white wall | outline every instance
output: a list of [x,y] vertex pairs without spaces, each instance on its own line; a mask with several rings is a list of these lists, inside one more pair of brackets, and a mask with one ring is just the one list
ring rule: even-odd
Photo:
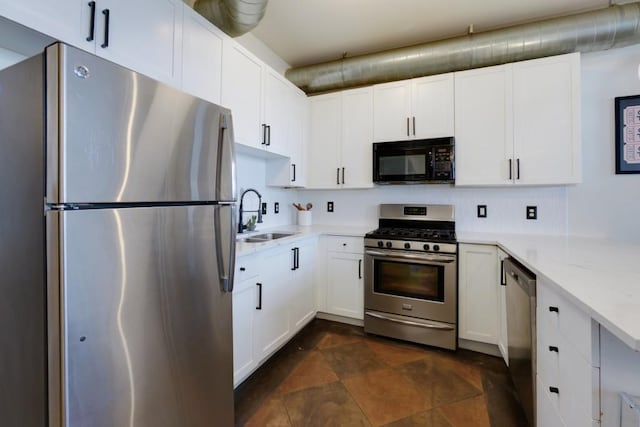
[[[458,231],[501,232],[509,233],[562,234],[566,233],[567,225],[566,187],[524,188],[458,188],[445,185],[407,185],[405,186],[384,186],[360,190],[323,191],[305,190],[298,191],[298,197],[302,203],[310,202],[314,204],[313,221],[317,224],[367,225],[375,229],[378,218],[378,204],[385,203],[453,204],[456,209],[456,227]],[[538,220],[525,220],[526,205],[536,205],[538,209]],[[488,218],[477,218],[477,204],[487,205]],[[334,201],[334,213],[327,213],[326,208],[327,201]]]
[[[266,185],[266,167],[265,160],[241,154],[236,154],[237,172],[238,197],[248,188],[256,189],[262,196],[262,202],[266,202],[268,205],[267,215],[263,215],[263,224],[258,224],[256,228],[258,230],[262,228],[291,224],[295,222],[292,204],[296,198],[296,192],[290,190],[268,187]],[[244,207],[247,210],[256,210],[258,203],[257,196],[253,193],[246,193]],[[280,206],[280,214],[274,214],[274,202],[279,202]],[[244,215],[244,223],[248,220],[254,213]]]
[[604,236],[630,241],[640,242],[640,175],[615,175],[614,127],[614,98],[618,96],[640,95],[640,81],[638,77],[638,66],[640,62],[640,44],[624,48],[586,54],[582,56],[582,128],[583,150],[583,184],[568,188],[569,222],[569,233],[573,235]]

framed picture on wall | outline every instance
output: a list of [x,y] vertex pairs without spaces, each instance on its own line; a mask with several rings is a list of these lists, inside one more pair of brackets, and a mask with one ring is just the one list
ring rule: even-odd
[[615,98],[615,145],[616,167],[616,174],[640,174],[640,95]]

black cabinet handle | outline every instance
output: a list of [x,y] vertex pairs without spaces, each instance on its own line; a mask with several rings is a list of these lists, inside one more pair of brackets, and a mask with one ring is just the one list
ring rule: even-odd
[[296,180],[296,165],[294,164],[292,164],[293,171],[293,175],[292,182],[295,182]]
[[246,271],[246,268],[244,267],[240,267],[240,269],[238,270],[242,271]]
[[107,48],[109,45],[109,35],[110,17],[110,13],[109,9],[104,9],[102,12],[105,18],[104,40],[102,44],[101,45],[102,48]]
[[415,137],[416,133],[416,120],[414,115],[412,119],[413,121],[413,134]]
[[559,394],[559,389],[556,387],[551,386],[550,388],[549,386],[549,390],[552,394],[553,393]]
[[345,169],[346,168],[342,167],[342,184],[345,184]]
[[270,144],[271,138],[271,126],[269,125],[267,125],[267,141],[266,145],[268,146],[272,145]]
[[87,4],[90,8],[90,21],[89,34],[87,38],[86,37],[86,41],[90,42],[94,40],[95,32],[95,19],[96,5],[95,1],[91,1]]
[[338,186],[340,183],[340,168],[337,168],[336,183]]
[[549,350],[550,352],[554,352],[559,353],[559,348],[556,346],[549,346]]
[[512,159],[509,159],[509,180],[512,180]]
[[299,269],[300,265],[299,264],[299,249],[300,248],[296,247],[295,250],[295,269]]
[[362,259],[359,259],[358,262],[358,278],[361,279],[362,279]]
[[504,273],[504,260],[501,260],[500,280],[500,284],[503,286],[506,286],[506,281],[503,279],[505,278]]
[[266,144],[267,138],[267,126],[266,124],[262,124],[263,132],[263,139],[261,143],[261,145],[268,145]]
[[554,306],[550,306],[549,308],[549,312],[555,312],[559,314],[559,308]]
[[258,286],[259,293],[258,296],[258,306],[256,306],[257,311],[258,310],[262,310],[262,283],[256,283],[256,286]]
[[516,159],[516,179],[519,180],[520,178],[520,158]]
[[409,125],[410,121],[410,119],[411,118],[407,117],[406,122],[406,126],[407,136],[410,136],[409,126],[411,125]]

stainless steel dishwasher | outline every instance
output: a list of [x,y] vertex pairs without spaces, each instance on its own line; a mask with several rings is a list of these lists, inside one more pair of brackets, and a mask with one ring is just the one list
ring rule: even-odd
[[530,426],[535,426],[535,401],[536,393],[535,389],[536,361],[536,276],[512,258],[507,258],[504,262],[507,314],[507,330],[509,370],[518,396],[522,405]]

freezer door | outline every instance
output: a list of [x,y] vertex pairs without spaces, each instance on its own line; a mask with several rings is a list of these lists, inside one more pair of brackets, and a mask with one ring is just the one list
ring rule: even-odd
[[230,111],[177,90],[80,50],[57,43],[46,50],[47,84],[47,202],[52,203],[110,203],[200,201],[235,201],[235,167],[231,118]]
[[216,218],[223,218],[215,210],[232,208],[213,206],[179,206],[173,207],[64,211],[61,215],[62,315],[64,416],[67,426],[205,427],[233,425],[232,341],[231,293],[225,291],[216,253],[219,237],[216,233]]

